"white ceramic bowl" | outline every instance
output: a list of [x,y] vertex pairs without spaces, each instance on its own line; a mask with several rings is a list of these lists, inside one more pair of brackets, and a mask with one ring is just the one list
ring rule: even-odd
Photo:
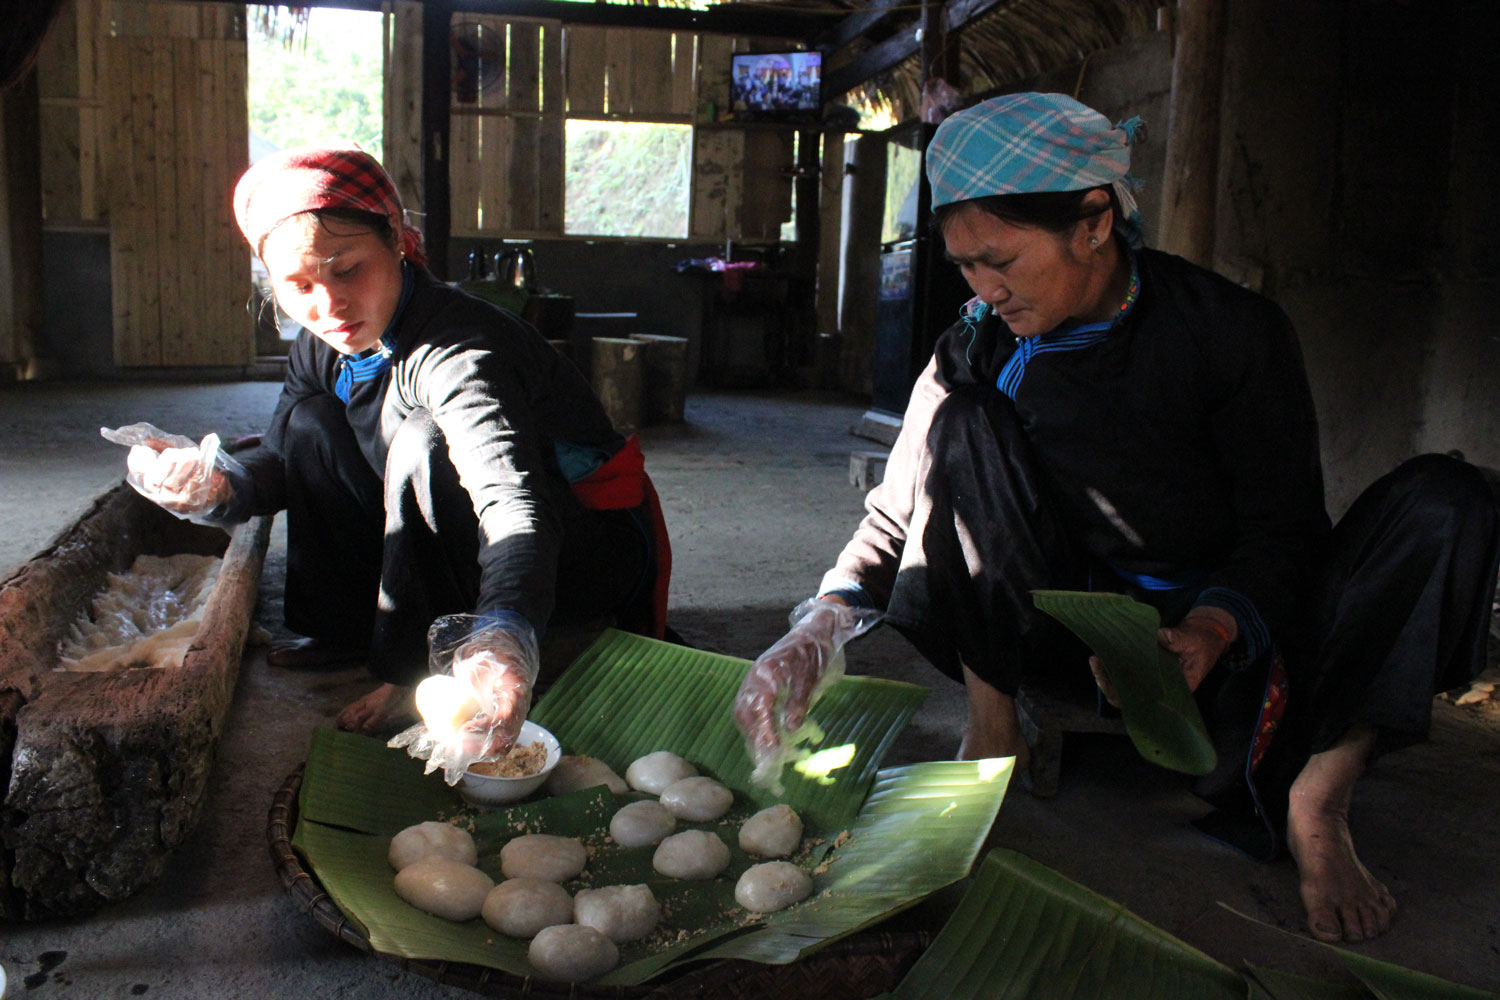
[[537,773],[522,777],[502,777],[479,774],[466,770],[460,779],[457,787],[461,797],[471,804],[479,806],[494,806],[512,803],[528,796],[542,785],[559,762],[561,755],[561,745],[554,735],[530,720],[523,724],[516,744],[523,745],[538,741],[543,743],[547,751],[544,766]]

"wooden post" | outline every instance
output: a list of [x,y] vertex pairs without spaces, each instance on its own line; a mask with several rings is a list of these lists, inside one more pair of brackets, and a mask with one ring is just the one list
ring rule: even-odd
[[830,132],[824,134],[822,164],[819,180],[819,199],[820,222],[817,255],[816,326],[818,336],[835,335],[839,329],[840,244],[843,229],[842,196],[844,181],[844,134]]
[[820,180],[821,133],[815,130],[802,130],[797,135],[797,151],[794,175],[796,240],[791,269],[792,277],[789,289],[791,328],[788,332],[788,365],[800,365],[809,362],[813,351],[813,339],[817,333],[817,283],[818,255],[821,243]]
[[942,79],[955,88],[959,89],[959,31],[948,34],[945,21],[945,4],[937,2],[926,2],[922,8],[921,21],[920,78],[923,90],[929,80],[935,78]]
[[1207,267],[1212,267],[1220,127],[1219,105],[1222,85],[1225,17],[1223,0],[1177,0],[1174,53],[1160,223],[1159,247]]
[[451,222],[449,161],[451,71],[449,50],[450,4],[438,0],[428,0],[422,8],[422,95],[421,100],[423,205],[426,215],[424,237],[430,268],[440,280],[448,277],[448,250]]
[[882,210],[886,179],[886,143],[868,135],[853,140],[853,151],[845,146],[849,167],[844,186],[844,213],[843,286],[840,293],[841,337],[838,387],[857,393],[871,393],[874,345],[875,307],[879,292]]
[[13,374],[2,366],[7,362],[14,364],[14,374],[26,375],[39,347],[43,323],[41,255],[42,251],[42,188],[40,164],[41,141],[38,78],[33,68],[14,86],[0,94],[0,373]]

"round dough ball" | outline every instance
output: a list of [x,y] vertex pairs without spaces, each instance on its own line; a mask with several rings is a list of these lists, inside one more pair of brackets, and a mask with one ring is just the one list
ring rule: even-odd
[[629,848],[656,845],[676,829],[676,818],[661,803],[651,800],[642,800],[625,805],[615,813],[610,822],[609,829],[610,835],[619,846]]
[[587,861],[587,854],[581,842],[576,838],[542,834],[530,834],[515,838],[504,845],[500,852],[502,873],[508,878],[533,878],[556,882],[562,882],[575,877],[583,871]]
[[797,866],[785,861],[771,861],[750,866],[738,879],[734,893],[736,902],[747,910],[760,913],[774,912],[783,909],[808,897],[812,890],[812,879]]
[[630,764],[626,772],[625,779],[631,788],[654,795],[660,795],[663,790],[674,782],[698,774],[697,768],[680,756],[670,751],[657,751],[639,758]]
[[513,878],[499,883],[487,894],[482,907],[481,916],[491,928],[510,937],[530,938],[545,927],[568,923],[572,920],[573,901],[565,889],[555,882],[532,878]]
[[660,804],[675,816],[689,821],[708,822],[719,819],[733,806],[733,792],[715,779],[702,776],[695,776],[679,780],[666,787],[660,794]]
[[545,928],[537,933],[528,949],[528,960],[544,978],[570,982],[580,982],[594,978],[614,968],[619,960],[618,948],[608,937],[594,928],[573,924],[563,924]]
[[457,922],[470,920],[480,915],[484,902],[495,883],[480,869],[439,856],[431,855],[401,869],[394,877],[394,890],[406,902],[430,914]]
[[653,867],[661,875],[687,880],[705,880],[715,877],[729,865],[730,849],[720,838],[711,832],[696,830],[687,830],[665,838],[658,847],[653,857]]
[[573,901],[573,919],[577,924],[595,928],[617,944],[638,940],[650,934],[661,920],[661,909],[649,887],[644,884],[607,886],[596,889],[580,891]]
[[625,795],[629,790],[627,783],[606,764],[598,759],[581,755],[563,755],[546,782],[546,790],[551,795],[562,795],[582,789],[603,785],[614,795]]
[[803,830],[803,823],[795,811],[785,804],[778,804],[762,810],[748,818],[740,828],[738,845],[747,853],[763,857],[786,857],[795,852],[800,844]]
[[388,862],[398,871],[423,858],[435,854],[466,865],[476,865],[478,858],[477,846],[469,832],[450,823],[438,821],[426,821],[403,829],[392,838],[388,852]]
[[449,674],[428,676],[418,684],[414,696],[417,709],[429,732],[438,739],[447,742],[452,741],[464,724],[480,712],[482,708],[470,685]]

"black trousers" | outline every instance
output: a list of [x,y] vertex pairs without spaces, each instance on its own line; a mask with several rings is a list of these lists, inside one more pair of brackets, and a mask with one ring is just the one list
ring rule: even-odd
[[[300,401],[291,413],[283,444],[287,499],[288,558],[285,597],[285,622],[292,631],[354,648],[369,647],[371,670],[383,680],[410,685],[427,675],[427,631],[435,617],[474,611],[480,597],[479,528],[471,499],[460,482],[440,429],[425,410],[414,411],[398,430],[389,448],[384,477],[372,470],[344,416],[344,404],[330,395]],[[651,543],[639,510],[598,511],[585,508],[564,489],[557,498],[564,527],[551,627],[593,621],[628,610],[647,598],[652,570]]]
[[[1320,588],[1312,597],[1315,623],[1311,643],[1293,644],[1280,637],[1291,681],[1291,730],[1306,753],[1328,748],[1355,722],[1377,726],[1387,747],[1424,739],[1429,729],[1433,694],[1462,684],[1482,670],[1500,550],[1500,522],[1494,497],[1475,468],[1443,455],[1426,455],[1408,461],[1367,489],[1335,527],[1321,562]],[[886,616],[936,667],[961,680],[961,664],[1003,692],[1013,695],[1024,679],[1062,690],[1093,690],[1081,647],[1066,655],[1069,639],[1031,601],[1033,588],[1104,589],[1123,592],[1157,606],[1167,624],[1177,621],[1196,599],[1196,591],[1138,592],[1093,563],[1063,522],[1009,401],[989,390],[963,388],[948,396],[934,416],[905,553]],[[1226,671],[1215,670],[1199,695],[1207,710],[1241,704],[1250,715],[1230,727],[1253,733],[1263,682],[1231,684]],[[1208,710],[1206,718],[1230,724],[1223,711]]]

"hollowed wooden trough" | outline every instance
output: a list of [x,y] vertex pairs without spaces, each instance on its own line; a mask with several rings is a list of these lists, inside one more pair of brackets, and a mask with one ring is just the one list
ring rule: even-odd
[[[0,790],[0,920],[31,920],[83,913],[128,896],[155,880],[199,820],[218,739],[232,698],[270,533],[270,518],[257,518],[229,532],[178,520],[122,484],[102,496],[46,548],[0,581]],[[223,563],[200,624],[181,666],[100,674],[56,671],[58,641],[112,573],[128,570],[138,554],[172,555],[182,553],[222,555]]]

